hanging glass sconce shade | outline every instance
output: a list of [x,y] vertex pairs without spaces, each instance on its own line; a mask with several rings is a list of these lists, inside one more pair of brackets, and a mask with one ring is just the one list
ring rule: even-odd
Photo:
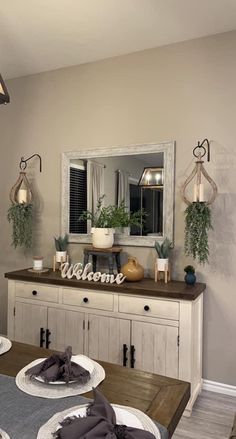
[[[189,205],[193,202],[203,202],[209,205],[213,203],[217,195],[217,187],[215,183],[209,175],[206,170],[203,164],[205,162],[201,159],[207,154],[207,161],[210,161],[210,145],[208,139],[204,139],[203,143],[198,142],[198,144],[193,150],[193,154],[197,159],[193,170],[183,185],[181,190],[181,194],[182,198],[187,205]],[[204,188],[203,177],[205,178],[211,187],[212,191],[210,198],[206,201],[204,194]],[[193,182],[194,180],[193,195],[193,200],[189,200],[186,194],[189,184]],[[203,146],[205,142],[207,145],[207,149]]]
[[0,76],[0,104],[6,104],[10,102],[10,98],[5,84],[1,75]]

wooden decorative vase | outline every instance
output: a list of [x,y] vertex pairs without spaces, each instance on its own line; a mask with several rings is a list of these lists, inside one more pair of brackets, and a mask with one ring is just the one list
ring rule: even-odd
[[135,257],[129,257],[128,259],[128,263],[127,263],[121,267],[121,273],[125,276],[127,281],[133,282],[142,280],[144,277],[144,268],[140,265]]

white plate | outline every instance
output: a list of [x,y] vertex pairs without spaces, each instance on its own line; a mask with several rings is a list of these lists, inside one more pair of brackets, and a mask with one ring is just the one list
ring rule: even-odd
[[[92,361],[87,357],[82,355],[71,356],[71,361],[81,366],[85,369],[89,371],[91,376],[94,369],[94,365]],[[67,383],[63,381],[53,381],[49,382],[46,384],[59,385],[63,385]],[[42,377],[38,376],[34,376],[34,379],[43,383],[45,383],[44,379]],[[75,381],[77,380],[73,381],[69,381],[69,383],[77,382]],[[45,358],[43,359],[40,360],[42,361],[46,360]]]
[[9,435],[4,431],[5,430],[0,429],[0,434],[1,436],[0,437],[3,439],[10,439]]
[[2,339],[0,337],[0,346],[2,343]]
[[[153,434],[156,439],[161,439],[160,431],[153,421],[144,413],[137,409],[135,409],[130,407],[113,404],[112,405],[116,415],[116,423],[122,425],[126,425],[130,427],[139,428],[143,430],[147,431]],[[60,423],[66,418],[71,416],[78,415],[82,416],[86,415],[86,411],[88,404],[80,406],[77,406],[70,409],[67,409],[62,412],[57,413],[48,420],[40,429],[37,436],[37,439],[52,439],[54,432],[60,428],[61,428]]]
[[[119,425],[124,425],[135,428],[142,429],[143,429],[143,425],[136,415],[123,408],[111,404],[115,412],[116,416],[116,423]],[[87,406],[84,406],[68,414],[64,419],[69,417],[76,416],[84,417],[86,416],[86,412]],[[59,425],[57,429],[61,428],[60,427]]]

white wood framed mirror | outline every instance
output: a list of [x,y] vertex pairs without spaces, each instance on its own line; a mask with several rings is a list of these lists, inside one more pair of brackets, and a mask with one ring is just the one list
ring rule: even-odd
[[[142,228],[134,227],[117,230],[115,234],[115,244],[133,246],[153,247],[155,240],[162,240],[166,237],[173,241],[175,157],[175,141],[169,141],[156,143],[85,149],[81,148],[75,151],[70,151],[62,153],[62,191],[61,202],[62,206],[61,229],[62,234],[69,233],[69,243],[92,243],[90,231],[91,223],[78,221],[82,211],[93,208],[99,195],[105,194],[104,205],[117,204],[120,198],[124,196],[125,204],[132,212],[143,208],[147,214]],[[152,186],[140,186],[141,177],[145,168],[159,168],[163,174],[163,186],[158,185]]]

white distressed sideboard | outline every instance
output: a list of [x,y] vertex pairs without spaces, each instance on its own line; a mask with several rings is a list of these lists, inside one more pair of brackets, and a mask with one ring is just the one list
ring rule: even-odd
[[8,279],[8,337],[13,340],[34,345],[39,345],[60,351],[70,344],[74,353],[81,353],[93,358],[183,380],[191,383],[191,398],[184,414],[190,414],[195,400],[201,389],[202,377],[202,325],[204,284],[197,284],[193,287],[188,287],[182,282],[173,281],[167,284],[146,279],[138,283],[125,283],[120,285],[91,283],[86,281],[62,279],[59,273],[31,274],[26,269],[5,274]]

